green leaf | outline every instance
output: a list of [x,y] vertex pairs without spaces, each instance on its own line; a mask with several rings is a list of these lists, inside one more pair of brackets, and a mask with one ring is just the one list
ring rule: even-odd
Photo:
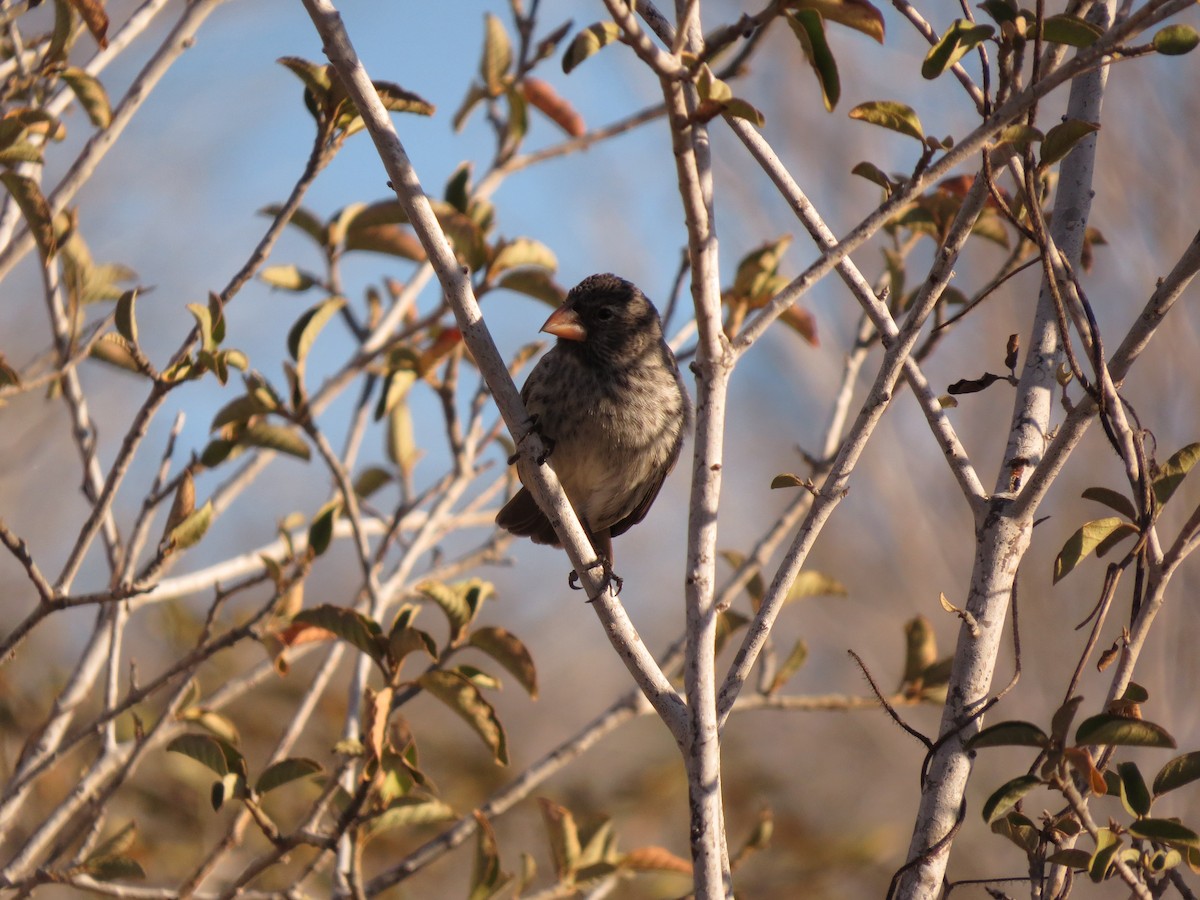
[[468,900],[489,900],[494,897],[512,881],[512,876],[502,873],[497,841],[491,824],[482,813],[475,811],[474,815],[478,826],[476,830],[476,845],[468,896]]
[[984,747],[1009,746],[1029,746],[1043,748],[1049,745],[1049,737],[1037,726],[1029,722],[1013,720],[997,723],[980,730],[968,743],[968,749],[974,750]]
[[[317,216],[307,209],[300,207],[291,214],[287,224],[297,228],[313,239],[320,248],[327,249],[330,244],[328,231],[325,225]],[[274,218],[280,215],[284,208],[281,204],[270,204],[259,210],[260,214]]]
[[361,831],[364,840],[369,840],[381,833],[399,828],[439,823],[451,820],[457,817],[452,807],[439,800],[414,796],[406,796],[398,799],[384,811],[370,819],[363,825]]
[[1051,166],[1062,159],[1074,148],[1077,143],[1100,129],[1099,124],[1076,119],[1069,119],[1049,129],[1041,146],[1040,166]]
[[435,670],[424,674],[417,681],[425,690],[444,703],[470,725],[489,749],[496,763],[503,765],[509,764],[505,732],[493,708],[469,679],[456,671]]
[[549,840],[556,876],[561,881],[571,881],[577,868],[581,851],[578,828],[575,819],[568,809],[544,797],[539,797],[538,801]]
[[1137,533],[1137,529],[1127,520],[1117,517],[1110,517],[1085,523],[1069,538],[1056,558],[1054,566],[1053,582],[1057,583],[1074,569],[1082,561],[1102,544],[1110,540],[1115,540]]
[[311,759],[300,757],[283,759],[267,767],[261,774],[256,782],[254,790],[256,794],[265,794],[289,782],[319,774],[323,771],[322,765]]
[[924,144],[924,132],[918,117],[912,108],[896,101],[869,101],[853,108],[849,113],[849,117],[883,127],[914,138]]
[[802,639],[797,639],[788,655],[778,667],[767,693],[773,694],[782,689],[791,678],[807,662],[808,652],[807,642]]
[[848,596],[848,590],[845,585],[830,576],[823,573],[811,570],[802,570],[797,576],[787,595],[786,603],[811,597],[824,596]]
[[51,210],[37,183],[32,179],[11,171],[0,172],[0,180],[13,198],[21,212],[34,239],[42,258],[46,260],[53,256],[57,248],[57,242],[52,221],[53,217]]
[[61,71],[60,76],[75,95],[93,125],[100,129],[106,129],[111,122],[112,114],[110,103],[105,89],[97,79],[82,69],[74,67],[67,67]]
[[883,44],[885,36],[885,28],[882,12],[866,0],[788,0],[786,7],[795,10],[811,10],[819,12],[824,20],[835,22],[860,32]]
[[1029,818],[1015,811],[1011,811],[1004,816],[991,823],[991,832],[1006,838],[1027,853],[1033,853],[1036,849],[1039,842],[1039,830]]
[[469,639],[469,644],[481,650],[495,660],[515,678],[534,700],[538,694],[536,669],[532,658],[527,648],[514,634],[501,627],[483,627],[472,632]]
[[1155,796],[1159,796],[1184,785],[1200,779],[1200,751],[1193,751],[1172,759],[1160,769],[1153,782],[1153,792]]
[[1181,55],[1191,52],[1200,42],[1200,34],[1193,26],[1181,24],[1175,24],[1167,26],[1156,33],[1151,42],[1155,50],[1164,55]]
[[353,487],[357,496],[364,499],[370,496],[387,484],[394,480],[392,474],[382,467],[376,466],[371,466],[361,472],[355,479]]
[[989,25],[978,25],[964,19],[960,19],[953,22],[935,45],[929,51],[922,65],[921,74],[926,80],[932,80],[950,68],[969,52],[994,34],[995,28]]
[[1169,819],[1145,818],[1132,822],[1129,826],[1130,833],[1137,837],[1166,844],[1177,847],[1200,849],[1200,836],[1196,832],[1177,821]]
[[97,881],[101,882],[123,880],[143,880],[147,877],[144,869],[136,860],[122,855],[91,857],[81,867],[83,871]]
[[190,733],[178,736],[167,745],[166,750],[184,755],[200,763],[220,777],[245,769],[245,762],[239,751],[227,742],[210,735]]
[[260,416],[276,410],[277,406],[273,404],[273,399],[263,391],[256,391],[236,398],[228,403],[217,412],[210,426],[210,430],[216,430],[226,425],[236,423],[244,423],[256,416]]
[[1122,802],[1130,814],[1139,818],[1144,817],[1149,813],[1152,801],[1152,796],[1137,765],[1132,762],[1124,762],[1117,765],[1117,769],[1121,782],[1120,797]]
[[311,625],[327,630],[363,652],[384,669],[385,647],[379,626],[370,618],[355,610],[327,604],[303,610],[294,617],[293,621]]
[[166,537],[166,544],[173,551],[183,550],[195,545],[201,540],[211,524],[214,514],[214,508],[211,499],[201,507],[195,510],[185,517],[180,523],[170,530]]
[[1043,23],[1043,37],[1045,41],[1083,48],[1091,46],[1103,33],[1103,28],[1076,16],[1065,14],[1046,17]]
[[267,424],[263,422],[256,422],[240,432],[236,441],[238,445],[260,447],[289,455],[308,461],[311,456],[311,451],[306,440],[300,431],[294,428]]
[[302,314],[289,331],[287,338],[287,346],[290,354],[299,366],[303,366],[305,360],[317,336],[330,319],[344,307],[346,302],[344,298],[336,297],[324,301],[312,307]]
[[800,43],[806,57],[817,78],[822,94],[824,104],[827,111],[832,111],[840,98],[840,79],[836,62],[826,39],[823,18],[817,9],[801,9],[788,13],[785,18],[793,33]]
[[472,609],[464,592],[441,582],[427,581],[417,584],[416,591],[436,603],[447,617],[450,627],[450,645],[456,645],[466,633],[467,628],[474,617],[476,610]]
[[1163,506],[1169,501],[1184,478],[1200,459],[1200,443],[1192,443],[1177,451],[1161,468],[1153,481],[1153,487],[1158,505]]
[[619,39],[621,29],[613,22],[596,22],[575,36],[563,56],[562,67],[564,74],[568,74],[583,61],[604,47]]
[[431,659],[436,660],[438,656],[437,646],[432,637],[422,630],[402,625],[398,623],[389,634],[387,642],[389,659],[395,671],[411,652],[425,652]]
[[1067,867],[1074,870],[1087,870],[1091,859],[1091,854],[1081,848],[1069,848],[1067,849],[1059,850],[1047,857],[1047,862]]
[[770,484],[770,489],[774,490],[777,489],[799,487],[808,487],[812,484],[810,479],[803,479],[799,476],[791,473],[781,473],[773,478]]
[[1107,714],[1100,714],[1085,719],[1076,730],[1075,743],[1080,746],[1094,745],[1103,746],[1142,746],[1176,748],[1176,741],[1164,729],[1152,722]]
[[135,305],[138,289],[132,289],[122,293],[116,304],[114,324],[119,334],[127,340],[131,345],[136,346],[138,342],[138,333],[135,314]]
[[1103,487],[1089,487],[1083,491],[1081,496],[1085,499],[1089,499],[1104,504],[1132,521],[1137,519],[1137,512],[1131,500],[1118,491]]
[[322,556],[327,549],[332,539],[334,524],[342,508],[342,501],[334,500],[324,504],[313,518],[308,531],[308,547],[315,556]]
[[513,54],[511,43],[503,23],[493,14],[487,13],[485,17],[485,39],[480,68],[480,74],[490,96],[496,97],[503,93],[505,77],[512,64]]
[[1122,840],[1108,828],[1100,828],[1096,838],[1097,847],[1089,862],[1088,868],[1089,878],[1096,883],[1103,881],[1109,869],[1112,859],[1120,849],[1122,845]]
[[496,286],[502,288],[524,294],[554,307],[561,305],[567,292],[555,282],[549,271],[536,269],[507,270],[500,278]]
[[301,270],[296,265],[277,265],[265,267],[261,270],[258,276],[261,281],[273,288],[297,293],[306,291],[317,284],[317,279],[310,274]]
[[1064,746],[1067,742],[1067,735],[1074,718],[1083,699],[1081,696],[1074,696],[1063,703],[1054,713],[1051,722],[1051,738],[1058,746]]
[[527,238],[516,238],[516,239],[502,243],[497,250],[488,269],[489,278],[495,278],[507,271],[520,268],[533,268],[551,272],[557,271],[557,260],[554,252],[540,242]]
[[1041,778],[1031,775],[1023,775],[1008,781],[993,793],[983,805],[982,814],[985,822],[990,825],[1007,813],[1014,805],[1035,788],[1042,784]]

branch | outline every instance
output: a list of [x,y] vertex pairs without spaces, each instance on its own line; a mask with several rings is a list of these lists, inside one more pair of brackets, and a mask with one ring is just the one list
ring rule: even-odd
[[550,519],[608,634],[630,672],[679,742],[684,738],[685,711],[680,697],[650,655],[598,567],[587,568],[595,553],[550,467],[536,465],[535,459],[544,452],[537,435],[525,436],[528,420],[517,390],[483,320],[466,271],[457,262],[386,111],[346,33],[339,14],[328,0],[303,0],[323,43],[326,53],[363,118],[398,197],[407,214],[452,307],[464,339],[492,391],[504,420],[514,435],[522,436],[520,467],[522,478]]

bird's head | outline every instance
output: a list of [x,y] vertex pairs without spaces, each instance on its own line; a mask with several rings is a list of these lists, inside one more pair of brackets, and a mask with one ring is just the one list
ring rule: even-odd
[[600,357],[625,356],[638,353],[644,348],[656,345],[662,339],[662,327],[657,311],[641,291],[630,282],[611,274],[600,274],[587,277],[569,292],[565,301],[545,322],[541,330],[559,338],[561,344],[577,344],[580,351]]

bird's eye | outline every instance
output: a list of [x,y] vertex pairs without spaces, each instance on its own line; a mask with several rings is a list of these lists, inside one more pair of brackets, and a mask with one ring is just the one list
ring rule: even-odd
[[601,307],[596,313],[596,318],[601,321],[606,321],[612,319],[614,314],[612,309],[607,307]]

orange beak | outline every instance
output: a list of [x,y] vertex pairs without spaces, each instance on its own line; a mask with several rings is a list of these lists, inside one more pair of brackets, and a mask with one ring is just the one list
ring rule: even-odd
[[548,318],[540,330],[565,340],[580,341],[585,340],[587,333],[575,311],[562,305]]

